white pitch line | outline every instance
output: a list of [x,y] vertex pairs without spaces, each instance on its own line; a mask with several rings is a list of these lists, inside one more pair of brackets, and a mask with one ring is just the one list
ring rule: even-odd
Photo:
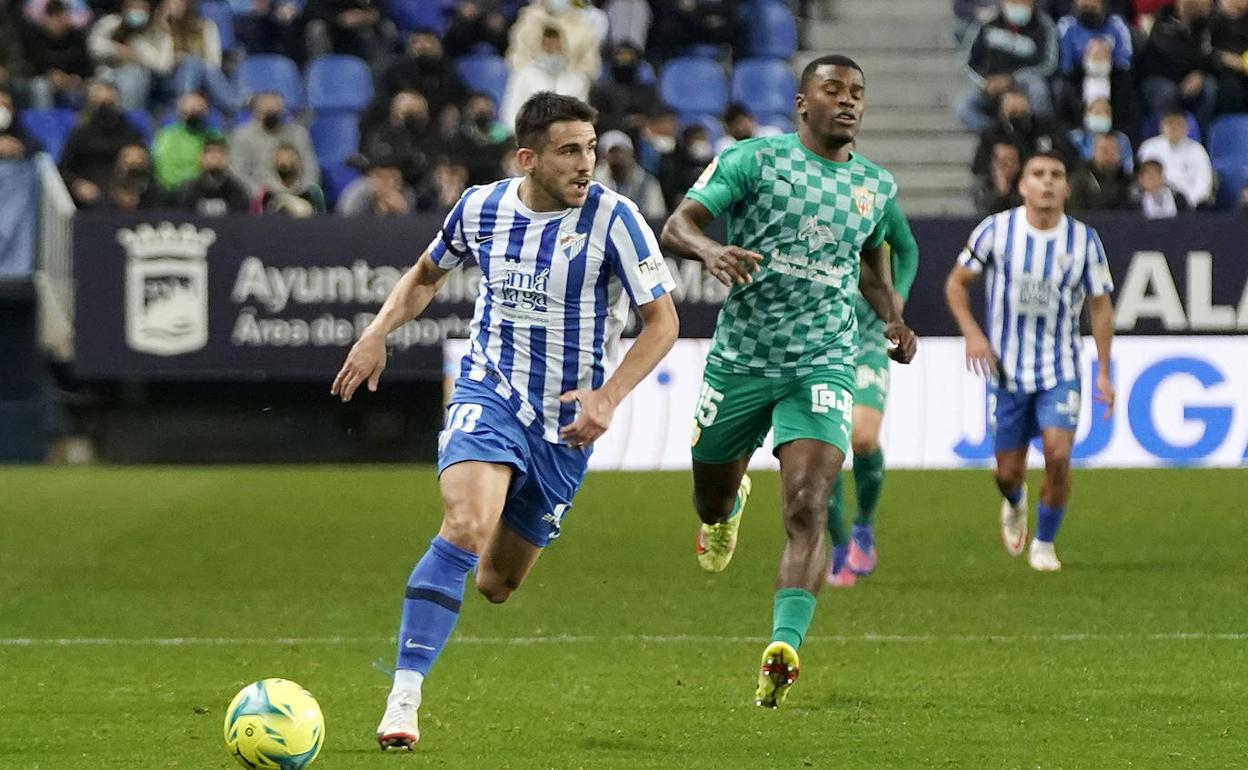
[[[943,643],[1045,643],[1155,641],[1248,641],[1248,632],[1170,632],[1166,633],[1134,634],[1071,633],[1044,635],[913,635],[899,634],[815,635],[806,639],[813,642],[882,644],[887,643],[918,644]],[[178,647],[211,646],[230,647],[295,646],[353,646],[394,644],[395,640],[378,637],[330,637],[250,638],[176,637],[172,638],[0,638],[0,647]],[[482,637],[464,636],[452,638],[451,643],[488,646],[605,643],[613,642],[665,644],[690,643],[765,643],[769,638],[762,636],[697,635],[626,635],[566,635],[511,637]]]

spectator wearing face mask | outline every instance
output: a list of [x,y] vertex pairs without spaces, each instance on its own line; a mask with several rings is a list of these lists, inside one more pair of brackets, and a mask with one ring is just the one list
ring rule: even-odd
[[1087,105],[1099,98],[1109,98],[1118,122],[1116,126],[1134,134],[1139,121],[1139,111],[1136,107],[1136,93],[1132,64],[1134,52],[1130,31],[1122,17],[1107,13],[1103,0],[1077,0],[1072,13],[1059,21],[1060,47],[1059,70],[1053,84],[1058,115],[1065,121],[1077,123]]
[[360,150],[367,157],[389,157],[397,163],[407,185],[414,190],[418,209],[431,208],[437,192],[433,189],[432,172],[437,158],[442,149],[442,140],[430,118],[427,101],[418,92],[402,91],[393,98],[388,120],[371,128],[361,141]]
[[724,135],[713,145],[716,155],[737,142],[756,137],[777,135],[782,132],[778,129],[770,126],[758,126],[752,112],[742,104],[734,102],[728,105],[722,118],[725,131]]
[[112,175],[122,147],[142,144],[142,138],[138,131],[126,121],[120,108],[117,88],[105,82],[95,82],[88,87],[87,102],[77,124],[68,137],[62,151],[60,169],[65,182],[77,204],[82,207],[90,207],[100,203],[105,188]]
[[247,184],[252,195],[257,196],[265,189],[274,189],[281,184],[273,169],[273,156],[278,147],[284,144],[294,147],[300,158],[301,184],[305,186],[319,183],[319,170],[316,156],[307,131],[303,126],[287,120],[284,101],[279,93],[263,92],[254,96],[250,104],[253,120],[236,128],[230,138],[231,167],[235,175]]
[[[510,31],[510,40],[506,57],[513,72],[519,72],[551,55],[548,49],[548,30],[555,30],[561,42],[561,55],[567,60],[561,68],[582,75],[588,83],[598,79],[601,68],[601,38],[593,23],[582,8],[573,5],[571,0],[537,0],[522,9]],[[544,69],[550,69],[549,63]]]
[[145,109],[152,91],[153,79],[170,75],[174,65],[173,41],[167,25],[153,22],[150,4],[145,0],[125,0],[120,13],[106,15],[94,24],[88,36],[88,50],[97,65],[97,75],[114,81],[119,91],[123,109],[131,110]]
[[514,121],[522,105],[536,93],[547,91],[588,101],[591,80],[582,72],[571,68],[562,36],[558,28],[550,27],[544,32],[542,40],[542,54],[532,62],[513,72],[508,82],[503,101],[502,118],[505,124],[514,130]]
[[1059,129],[1051,119],[1036,115],[1031,110],[1026,92],[1018,88],[1012,88],[1005,93],[1001,100],[1000,113],[996,121],[981,135],[972,164],[973,173],[982,176],[987,172],[994,145],[1004,143],[1014,144],[1024,158],[1038,151],[1059,153],[1068,158],[1068,163],[1072,165],[1079,155],[1071,145],[1066,132]]
[[1248,0],[1221,0],[1218,11],[1211,24],[1211,39],[1218,65],[1217,74],[1218,94],[1217,113],[1239,113],[1248,112]]
[[714,156],[713,149],[708,130],[700,124],[694,124],[683,130],[672,151],[662,156],[659,166],[658,176],[666,204],[669,210],[674,210],[684,198],[685,194],[699,178]]
[[1113,130],[1113,117],[1109,101],[1103,98],[1090,103],[1083,117],[1082,126],[1070,132],[1070,140],[1084,162],[1092,160],[1096,142],[1102,136],[1109,136],[1118,146],[1118,156],[1126,173],[1131,174],[1134,170],[1132,146],[1129,139],[1124,133]]
[[318,183],[305,181],[299,152],[293,145],[281,144],[275,149],[272,161],[274,174],[278,184],[263,191],[258,199],[261,213],[281,213],[298,218],[326,212],[327,208],[324,192]]
[[392,34],[392,27],[387,27],[385,0],[309,0],[304,12],[306,49],[310,58],[331,53],[355,56],[371,62],[376,61],[384,54],[388,34]]
[[657,179],[636,164],[633,142],[622,131],[612,130],[604,133],[599,137],[598,152],[600,160],[592,177],[609,189],[619,193],[635,203],[646,219],[657,220],[664,218],[667,212],[663,194]]
[[973,194],[974,203],[978,213],[985,216],[1016,207],[1023,203],[1018,188],[1022,165],[1022,156],[1017,145],[1009,142],[997,142],[990,147],[990,157],[985,173],[978,175]]
[[[451,165],[463,170],[466,184],[476,185],[489,183],[499,178],[505,156],[510,148],[510,131],[496,116],[496,106],[493,99],[486,93],[474,93],[466,102],[462,111],[462,120],[457,131],[448,144],[447,155]],[[439,184],[443,190],[448,189],[449,175],[447,184]],[[452,174],[449,168],[444,174]]]
[[467,92],[453,62],[445,56],[441,40],[429,30],[415,31],[408,40],[404,56],[387,68],[382,75],[379,89],[372,111],[376,115],[385,115],[389,109],[390,101],[395,94],[401,91],[414,91],[424,96],[428,103],[430,115],[436,123],[442,120],[444,112],[460,104],[466,96]]
[[747,4],[741,0],[658,0],[655,20],[647,45],[647,51],[657,60],[665,60],[681,54],[688,46],[698,44],[714,44],[738,51],[746,49],[747,15]]
[[451,22],[442,38],[446,56],[453,59],[471,54],[481,43],[490,46],[496,55],[503,55],[507,49],[509,22],[499,6],[486,0],[462,0],[454,6]]
[[965,127],[972,132],[981,133],[992,123],[992,116],[1002,95],[1013,87],[1023,88],[1028,96],[1032,112],[1045,118],[1052,115],[1052,105],[1047,78],[1055,71],[1058,60],[1058,44],[1056,28],[1047,15],[1035,13],[1033,0],[1002,0],[1001,11],[997,17],[977,29],[970,45],[967,63],[972,88],[959,102],[956,112]]
[[383,157],[370,160],[365,175],[353,181],[343,192],[335,209],[338,214],[344,216],[400,216],[410,213],[415,205],[414,195],[404,182],[398,164],[392,159]]
[[85,81],[92,73],[92,64],[88,53],[85,33],[73,26],[68,8],[62,0],[50,0],[45,7],[45,14],[41,22],[26,24],[24,49],[29,60],[32,76],[28,83],[31,107],[38,109],[81,106],[85,93]]
[[1139,164],[1136,177],[1136,186],[1133,192],[1133,200],[1135,207],[1142,212],[1147,219],[1161,219],[1172,218],[1185,211],[1189,208],[1183,195],[1175,191],[1166,184],[1162,165],[1156,160],[1144,160]]
[[1174,14],[1160,17],[1153,26],[1138,64],[1142,80],[1142,91],[1151,113],[1162,114],[1176,104],[1194,113],[1203,130],[1207,131],[1216,103],[1217,82],[1213,74],[1217,65],[1212,53],[1209,26],[1212,0],[1177,0]]
[[103,200],[103,206],[121,211],[131,211],[161,208],[167,206],[167,201],[153,175],[151,162],[147,150],[140,145],[135,144],[121,148]]
[[1162,134],[1146,141],[1140,146],[1139,157],[1141,163],[1148,160],[1157,161],[1163,168],[1166,183],[1184,196],[1188,208],[1195,208],[1211,201],[1214,190],[1214,177],[1209,155],[1201,144],[1188,136],[1188,124],[1186,115],[1181,110],[1171,110],[1164,117],[1161,124]]
[[27,158],[43,149],[41,144],[26,133],[21,125],[11,94],[6,91],[0,91],[0,160],[13,160]]
[[1068,206],[1072,211],[1102,211],[1123,209],[1129,205],[1132,182],[1132,176],[1124,167],[1124,159],[1118,142],[1112,134],[1103,133],[1097,135],[1094,141],[1091,160],[1075,171],[1070,180],[1071,194]]
[[972,32],[978,27],[993,20],[999,11],[1000,5],[999,0],[953,0],[954,23],[953,30],[953,37],[959,48],[966,44],[967,35]]
[[228,148],[225,139],[219,136],[211,136],[203,141],[199,159],[198,173],[181,185],[173,196],[175,207],[202,216],[220,216],[230,213],[246,213],[250,208],[251,200],[245,185],[233,175],[228,166],[229,161]]
[[222,132],[207,125],[208,115],[208,103],[202,95],[193,92],[185,94],[178,99],[177,105],[178,121],[159,130],[155,136],[152,153],[158,182],[166,190],[171,190],[200,174],[202,152],[205,142],[211,139],[225,140]]
[[645,123],[638,132],[636,146],[636,156],[640,165],[651,174],[658,175],[663,158],[672,153],[676,147],[676,139],[678,122],[676,112],[663,106],[654,107]]
[[594,84],[591,89],[589,102],[599,111],[598,128],[603,131],[615,129],[627,131],[636,130],[644,121],[646,114],[658,100],[654,85],[640,82],[638,73],[641,62],[641,50],[630,43],[622,43],[613,49],[610,56],[610,67],[607,77]]

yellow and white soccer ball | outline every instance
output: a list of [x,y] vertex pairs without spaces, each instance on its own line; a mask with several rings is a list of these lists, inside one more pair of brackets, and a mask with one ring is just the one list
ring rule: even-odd
[[276,770],[302,770],[316,758],[323,744],[325,731],[323,715],[316,699],[306,690],[294,682],[277,677],[254,682],[242,689],[231,702],[226,712],[224,727],[225,740],[228,750],[243,767],[253,770],[260,768]]

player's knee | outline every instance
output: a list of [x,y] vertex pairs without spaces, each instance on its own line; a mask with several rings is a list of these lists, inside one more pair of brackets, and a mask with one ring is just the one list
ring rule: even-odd
[[1013,490],[1018,488],[1024,481],[1025,469],[1024,465],[1016,466],[1000,467],[996,470],[995,477],[998,487],[1003,490]]
[[1071,463],[1072,447],[1066,444],[1061,445],[1046,447],[1044,453],[1046,471],[1051,469],[1052,472],[1063,473],[1068,471]]
[[463,504],[448,504],[445,509],[440,533],[443,538],[461,547],[479,554],[487,543],[493,527],[493,521],[488,512],[475,505],[465,503]]
[[503,604],[518,587],[501,576],[490,573],[484,573],[478,572],[476,583],[477,590],[490,602],[496,604]]
[[858,457],[863,457],[875,454],[880,448],[877,436],[866,434],[860,435],[856,432],[852,437],[851,444],[854,455]]
[[807,484],[797,486],[786,495],[786,502],[784,510],[785,526],[790,538],[810,537],[823,531],[826,522],[828,498],[826,485]]

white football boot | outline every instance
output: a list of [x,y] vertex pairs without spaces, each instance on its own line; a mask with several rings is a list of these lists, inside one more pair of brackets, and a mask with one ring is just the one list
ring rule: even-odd
[[377,730],[377,739],[382,751],[391,748],[412,750],[419,739],[419,731],[417,725],[417,714],[421,701],[421,690],[418,683],[417,687],[404,686],[397,681],[388,696],[386,709]]
[[1029,564],[1034,570],[1046,572],[1055,572],[1061,569],[1061,563],[1056,556],[1053,543],[1036,540],[1032,540],[1029,550],[1028,557]]

